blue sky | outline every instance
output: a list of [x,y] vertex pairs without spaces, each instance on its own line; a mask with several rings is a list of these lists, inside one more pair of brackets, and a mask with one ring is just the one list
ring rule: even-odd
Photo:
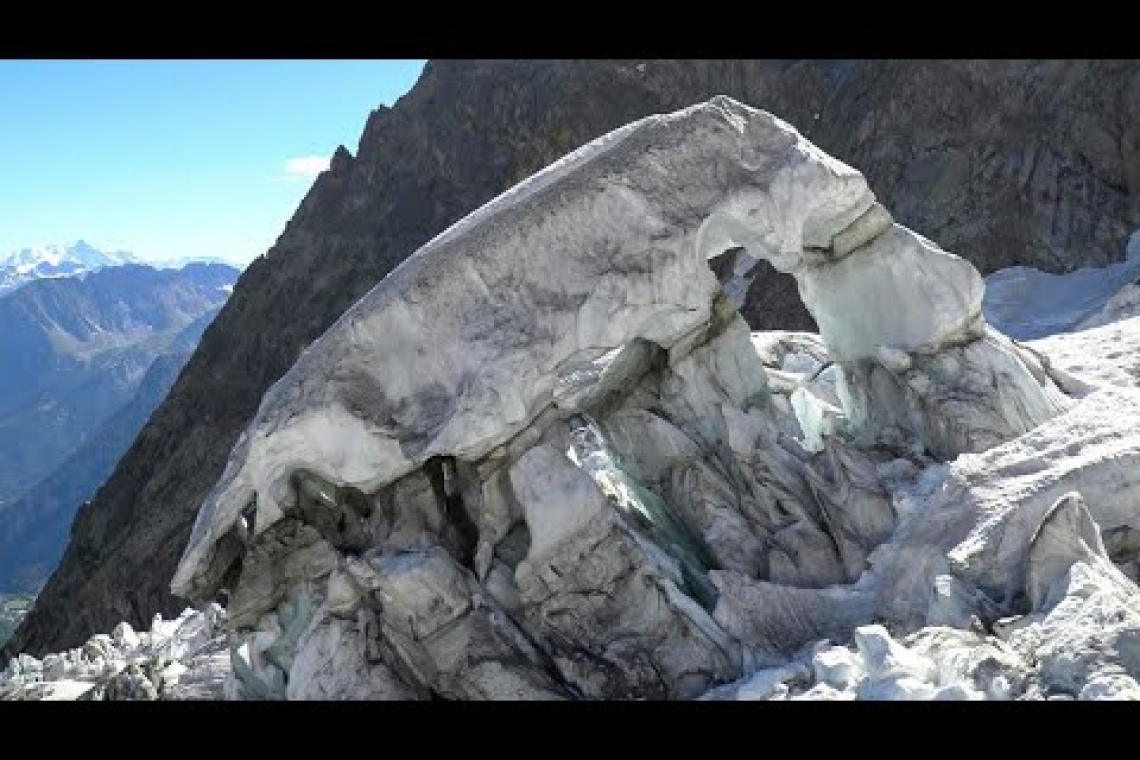
[[355,153],[368,113],[381,103],[390,105],[413,85],[422,70],[424,61],[8,61],[0,62],[0,256],[27,246],[83,240],[99,248],[131,251],[149,260],[215,255],[243,264],[265,252],[275,241],[319,170],[340,143]]

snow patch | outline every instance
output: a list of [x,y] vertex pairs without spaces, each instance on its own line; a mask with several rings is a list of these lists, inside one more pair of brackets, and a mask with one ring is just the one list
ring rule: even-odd
[[[1140,277],[1140,231],[1131,235],[1125,260],[1106,267],[1087,267],[1063,274],[1052,274],[1024,266],[1016,266],[994,272],[986,278],[986,291],[982,308],[987,321],[998,330],[1018,340],[1029,340],[1103,323],[1111,317],[1096,318],[1123,288],[1133,292]],[[1140,313],[1140,293],[1120,296],[1123,303],[1113,304],[1118,318]]]

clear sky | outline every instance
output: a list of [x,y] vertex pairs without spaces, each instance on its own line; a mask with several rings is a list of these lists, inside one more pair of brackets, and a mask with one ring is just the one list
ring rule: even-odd
[[412,86],[422,70],[424,61],[7,61],[0,63],[0,257],[18,248],[83,239],[100,249],[127,250],[152,260],[215,255],[243,264],[268,250],[339,143],[355,153],[368,113],[381,103],[390,105]]

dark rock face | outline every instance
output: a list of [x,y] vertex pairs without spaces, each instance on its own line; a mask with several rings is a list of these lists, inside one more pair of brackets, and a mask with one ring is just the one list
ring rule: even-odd
[[[896,220],[929,235],[987,272],[1017,262],[1057,271],[1119,259],[1129,231],[1140,226],[1140,69],[1130,62],[906,61],[666,61],[430,62],[417,85],[393,108],[379,108],[368,118],[356,157],[339,148],[330,171],[319,177],[272,250],[249,266],[173,389],[94,500],[79,511],[65,557],[6,651],[59,651],[123,620],[142,626],[157,611],[173,616],[185,605],[166,591],[202,498],[221,473],[231,447],[267,389],[340,314],[415,249],[458,218],[572,149],[629,121],[723,93],[782,116],[823,149],[862,170]],[[743,311],[754,328],[812,329],[792,280],[769,270],[756,276]]]

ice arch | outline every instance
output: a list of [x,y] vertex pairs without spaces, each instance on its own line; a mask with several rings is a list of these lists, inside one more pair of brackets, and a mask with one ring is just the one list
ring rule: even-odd
[[[982,325],[979,279],[970,265],[891,221],[857,171],[817,150],[786,122],[723,97],[674,113],[642,119],[588,144],[498,197],[427,243],[342,316],[267,394],[202,508],[171,588],[199,600],[230,587],[229,620],[258,633],[234,657],[249,694],[303,697],[310,694],[489,696],[690,696],[743,672],[752,654],[725,630],[715,572],[806,591],[854,581],[866,570],[868,554],[890,533],[896,516],[874,471],[878,453],[855,450],[838,434],[815,456],[789,439],[774,410],[767,376],[744,324],[706,263],[734,247],[792,274],[842,372],[848,438],[950,454],[1014,436],[1065,406],[1046,373]],[[571,456],[582,419],[596,430],[605,462],[587,473]],[[355,641],[350,664],[330,674],[320,659],[345,636]],[[996,379],[1007,387],[998,402],[982,390]],[[772,640],[793,641],[796,631],[779,629]]]

